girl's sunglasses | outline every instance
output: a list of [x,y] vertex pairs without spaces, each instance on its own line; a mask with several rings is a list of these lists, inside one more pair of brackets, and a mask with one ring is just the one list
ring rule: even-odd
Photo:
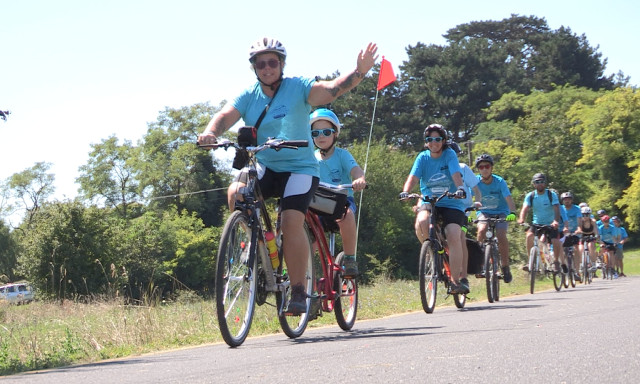
[[312,130],[311,133],[312,137],[315,138],[319,137],[322,133],[322,135],[327,137],[332,135],[335,131],[336,130],[328,128],[326,129],[316,130]]
[[441,137],[426,137],[425,140],[427,143],[434,142],[440,142],[444,139]]
[[267,65],[271,68],[273,69],[277,68],[280,62],[279,60],[275,59],[270,59],[267,61],[255,61],[254,65],[256,69],[260,70],[264,69]]

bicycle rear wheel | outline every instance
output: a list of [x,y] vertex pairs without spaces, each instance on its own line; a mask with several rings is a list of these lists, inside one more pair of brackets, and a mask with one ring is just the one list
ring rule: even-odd
[[[304,332],[310,319],[310,315],[314,281],[313,249],[311,241],[311,237],[306,222],[304,225],[306,241],[304,249],[298,250],[307,260],[307,269],[305,275],[305,291],[308,297],[306,300],[307,308],[306,312],[298,316],[288,315],[284,312],[291,297],[291,287],[288,274],[285,271],[282,276],[284,289],[276,293],[276,300],[278,312],[278,318],[283,332],[290,338],[296,338],[301,336]],[[280,270],[287,271],[286,261],[282,261]],[[320,300],[316,296],[315,300]]]
[[[334,280],[334,289],[336,292],[336,298],[334,306],[336,320],[341,329],[345,330],[350,330],[353,326],[356,319],[358,304],[358,293],[357,282],[355,278],[344,278],[341,273],[336,273]],[[338,265],[343,266],[344,258],[344,254],[342,251],[338,256],[334,262]]]
[[422,245],[420,254],[419,267],[420,292],[422,307],[426,313],[432,313],[435,307],[437,290],[437,277],[438,275],[436,257],[433,245],[430,240],[426,240]]
[[[249,219],[245,212],[234,211],[228,219],[223,230],[218,253],[215,285],[216,289],[216,308],[218,324],[224,340],[230,347],[237,347],[243,343],[249,332],[253,317],[255,305],[257,280],[256,275],[257,257],[256,253],[257,243],[252,243],[251,229],[248,223]],[[252,259],[252,264],[248,261]]]
[[534,286],[535,288],[535,280],[537,271],[539,267],[539,248],[535,247],[531,247],[529,258],[529,268],[530,288],[530,292],[532,295],[535,291]]

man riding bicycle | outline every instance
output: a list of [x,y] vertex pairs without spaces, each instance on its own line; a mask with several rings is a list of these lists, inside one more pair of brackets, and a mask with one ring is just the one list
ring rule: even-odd
[[[226,105],[214,116],[198,139],[200,145],[215,144],[218,137],[242,118],[245,124],[255,126],[253,140],[262,143],[270,137],[288,140],[312,140],[309,128],[311,107],[330,103],[356,86],[373,66],[377,57],[377,46],[371,43],[357,55],[356,69],[329,81],[320,81],[315,78],[295,77],[283,77],[283,71],[287,54],[285,47],[279,40],[265,37],[258,40],[250,47],[249,60],[257,79],[254,84]],[[306,239],[304,228],[305,215],[319,180],[318,164],[315,158],[313,146],[296,150],[264,151],[257,154],[259,182],[264,197],[279,197],[281,205],[281,227],[283,235],[283,251],[292,287],[292,297],[286,312],[293,314],[306,313],[306,296],[304,285],[307,259],[298,250],[304,248]],[[235,206],[235,201],[242,196],[236,192],[247,183],[246,172],[241,172],[237,180],[228,188],[228,205],[232,211]]]
[[[515,220],[515,205],[506,181],[501,177],[492,173],[494,162],[493,158],[488,154],[482,154],[475,160],[475,165],[479,172],[477,176],[480,181],[478,185],[482,195],[482,210],[478,212],[477,240],[481,243],[485,240],[488,224],[485,220],[489,217],[505,218],[508,222]],[[495,226],[496,228],[499,252],[501,257],[502,273],[504,282],[509,283],[513,280],[509,265],[509,245],[507,237],[508,224],[505,222],[497,222]]]
[[[558,229],[561,218],[561,214],[558,197],[556,193],[546,188],[546,176],[542,173],[536,173],[531,180],[535,190],[526,195],[523,204],[518,221],[519,225],[525,222],[529,210],[532,210],[532,223],[535,225],[549,225],[553,228],[548,231],[547,235],[553,246],[554,259],[553,266],[554,272],[559,272],[561,256],[563,253],[558,234]],[[527,232],[526,239],[527,254],[529,254],[534,242],[535,230],[532,226]],[[524,269],[527,270],[528,266],[525,265]],[[568,220],[564,220],[565,224]]]
[[447,134],[443,126],[439,124],[431,124],[423,131],[427,149],[418,155],[400,194],[400,199],[406,199],[415,185],[419,182],[422,195],[427,196],[439,195],[446,191],[456,194],[457,199],[443,199],[434,207],[422,201],[416,208],[415,233],[421,244],[429,237],[429,223],[431,209],[437,209],[444,220],[444,227],[449,251],[451,274],[451,292],[461,294],[469,293],[469,284],[466,278],[462,279],[463,259],[462,241],[465,241],[465,235],[461,228],[466,222],[464,198],[466,194],[458,159],[455,152],[448,147]]

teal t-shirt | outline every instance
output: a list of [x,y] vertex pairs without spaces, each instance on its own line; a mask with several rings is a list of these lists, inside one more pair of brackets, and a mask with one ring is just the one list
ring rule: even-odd
[[[265,150],[257,154],[258,161],[270,169],[277,172],[289,172],[319,176],[318,165],[314,155],[313,143],[311,135],[309,114],[312,106],[307,102],[310,91],[316,79],[295,77],[293,78],[284,78],[267,112],[258,129],[257,140],[258,144],[264,143],[269,138],[279,138],[285,140],[305,140],[309,141],[309,146],[297,149]],[[258,81],[252,87],[246,90],[239,96],[232,101],[232,106],[239,111],[245,124],[250,126],[254,125],[271,99],[264,94]]]
[[[441,156],[437,158],[432,158],[429,150],[422,151],[417,157],[409,174],[419,178],[421,193],[426,196],[436,197],[447,191],[455,193],[457,189],[452,177],[453,174],[458,173],[462,176],[460,167],[456,153],[450,147],[443,151]],[[443,198],[435,206],[457,209],[463,212],[466,207],[463,199]]]
[[553,207],[555,205],[559,205],[559,200],[557,194],[553,191],[551,191],[551,200],[550,202],[547,190],[544,190],[540,195],[537,191],[533,191],[526,195],[524,201],[524,205],[529,206],[530,196],[533,195],[533,206],[531,207],[533,216],[532,223],[540,225],[550,225],[555,219],[555,211]]
[[[351,177],[351,170],[358,165],[352,155],[346,150],[341,148],[335,147],[333,154],[328,158],[323,160],[319,149],[314,152],[319,164],[320,181],[336,185],[341,184],[349,184],[352,182]],[[353,189],[348,189],[349,196],[353,196]]]

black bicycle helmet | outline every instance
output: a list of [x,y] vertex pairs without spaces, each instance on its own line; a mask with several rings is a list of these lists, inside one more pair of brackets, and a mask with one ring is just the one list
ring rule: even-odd
[[541,180],[546,183],[546,177],[544,173],[535,173],[532,179],[532,183],[536,183],[534,182],[537,181]]
[[494,165],[494,161],[491,155],[485,153],[477,157],[475,163],[476,168],[480,162],[489,162],[492,166]]

